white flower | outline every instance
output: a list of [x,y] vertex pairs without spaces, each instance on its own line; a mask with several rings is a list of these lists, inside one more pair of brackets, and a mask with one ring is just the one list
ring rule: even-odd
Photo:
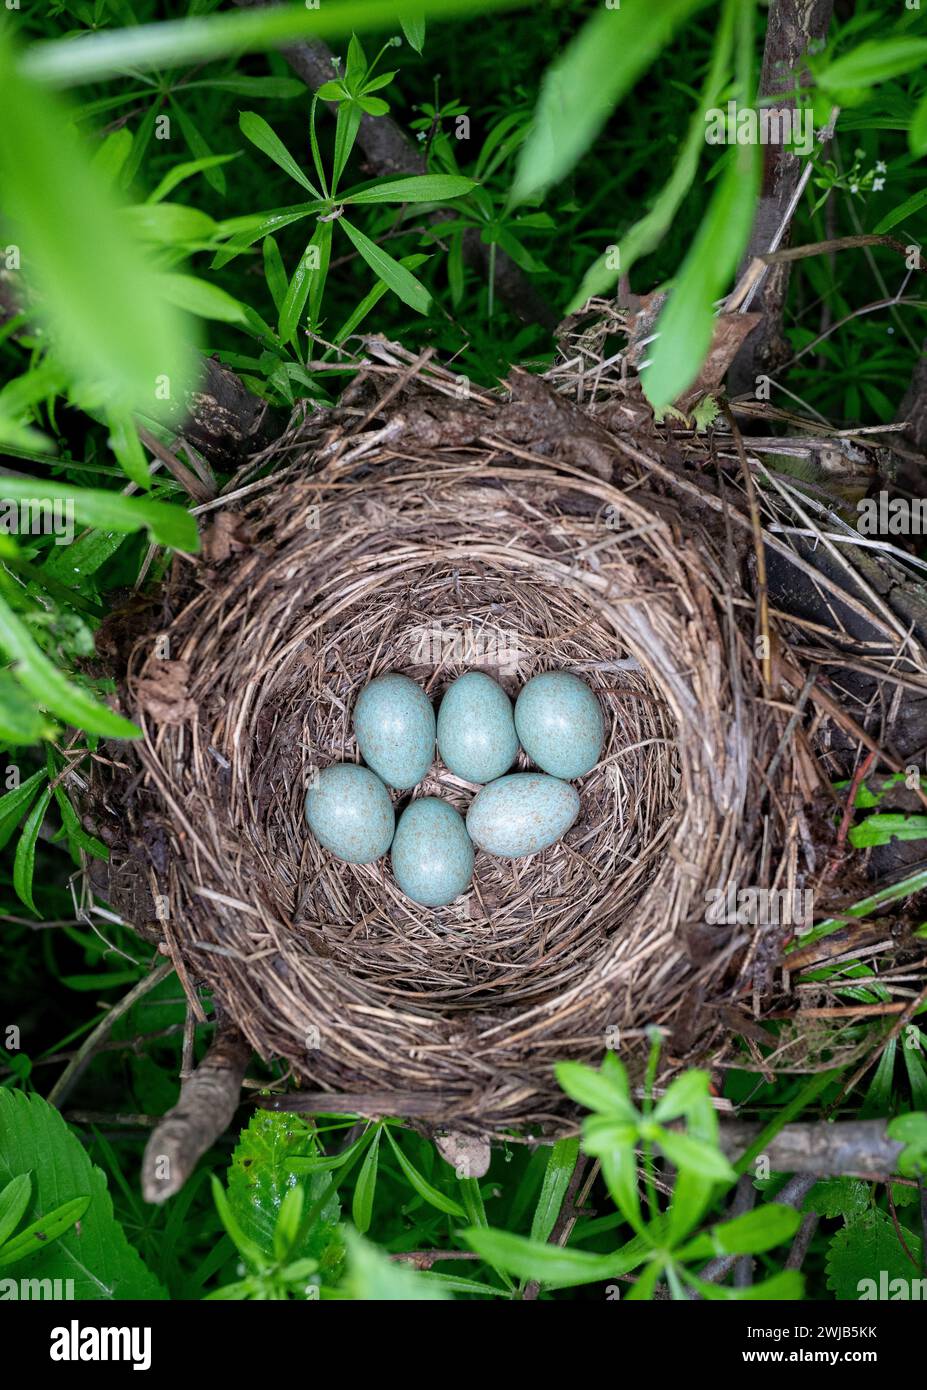
[[883,174],[887,173],[887,166],[885,162],[880,160],[876,163],[875,170],[877,174]]
[[873,191],[882,191],[885,185],[885,180],[882,178],[876,178],[873,182]]
[[859,184],[851,184],[849,190],[853,195],[858,194],[859,190]]
[[419,131],[416,138],[420,142],[424,142],[426,138],[426,131]]

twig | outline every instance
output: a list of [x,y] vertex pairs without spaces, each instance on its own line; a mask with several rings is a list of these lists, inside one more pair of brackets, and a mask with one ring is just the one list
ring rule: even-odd
[[198,1068],[182,1085],[179,1101],[161,1120],[146,1146],[142,1167],[142,1192],[145,1201],[160,1204],[181,1189],[198,1160],[229,1124],[238,1106],[242,1082],[251,1054],[251,1047],[238,1032],[219,1024],[215,1039]]
[[87,1037],[59,1078],[47,1098],[49,1104],[59,1107],[64,1099],[71,1091],[99,1047],[106,1039],[117,1021],[127,1013],[139,999],[152,990],[172,973],[174,968],[172,963],[164,962],[156,967],[119,1001],[110,1008],[93,1031]]

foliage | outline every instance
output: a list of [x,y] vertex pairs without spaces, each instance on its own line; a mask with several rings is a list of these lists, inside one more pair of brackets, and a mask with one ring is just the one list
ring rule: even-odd
[[[64,772],[80,777],[103,739],[134,737],[91,657],[106,613],[198,549],[194,500],[151,447],[152,440],[195,471],[201,462],[175,438],[202,352],[214,353],[273,408],[332,400],[352,372],[348,354],[368,329],[430,348],[471,380],[494,386],[514,363],[549,364],[554,338],[501,294],[503,257],[559,316],[627,281],[637,294],[668,290],[643,382],[661,412],[694,380],[750,233],[758,168],[755,147],[707,145],[705,114],[754,97],[765,8],[747,0],[624,0],[620,7],[502,5],[493,0],[326,0],[326,5],[219,9],[214,0],[158,6],[151,0],[66,0],[5,12],[0,31],[0,363],[0,442],[7,458],[2,503],[67,511],[76,531],[67,545],[46,526],[0,526],[0,715],[4,965],[0,1094],[0,1274],[78,1279],[78,1297],[355,1299],[567,1297],[589,1282],[646,1299],[662,1281],[674,1295],[744,1296],[746,1291],[700,1278],[706,1262],[725,1252],[756,1256],[755,1296],[798,1297],[800,1280],[780,1271],[798,1216],[775,1201],[782,1178],[763,1178],[755,1212],[730,1220],[730,1186],[762,1149],[728,1165],[706,1077],[686,1072],[655,1098],[652,1071],[640,1105],[617,1058],[608,1053],[600,1069],[562,1064],[564,1090],[587,1111],[581,1141],[502,1146],[485,1178],[459,1178],[425,1139],[395,1122],[255,1113],[231,1151],[219,1143],[178,1197],[153,1210],[136,1191],[144,1124],[175,1101],[186,1007],[176,978],[152,991],[118,1022],[78,1088],[93,1110],[121,1117],[104,1131],[78,1110],[69,1126],[40,1096],[113,999],[147,974],[147,959],[131,929],[71,899],[70,875],[106,849],[72,807]],[[922,241],[927,114],[923,14],[861,0],[809,59],[797,99],[815,118],[810,179],[792,226],[794,244],[885,231],[909,247]],[[776,381],[776,402],[848,426],[889,424],[903,395],[927,320],[922,291],[890,247],[796,261],[784,326],[793,356]],[[902,1278],[918,1251],[913,1210],[927,1150],[925,1036],[914,1022],[898,1041],[878,1021],[853,1024],[855,1041],[880,1051],[877,1066],[840,1105],[867,1116],[889,1116],[903,1150],[895,1183],[829,1180],[811,1194],[822,1220],[805,1262],[808,1297],[851,1297],[878,1257]],[[789,1119],[825,1115],[839,1094],[839,1077],[765,1081],[731,1067],[724,1094],[769,1137]],[[859,789],[849,843],[859,850],[925,834],[924,817],[880,811],[882,794]],[[390,119],[418,144],[423,174],[374,176],[360,131]],[[918,868],[817,926],[805,943],[845,929],[847,920],[898,911],[927,885]],[[314,98],[287,67],[279,45],[306,37],[331,39],[338,61]],[[888,997],[870,961],[847,960],[806,977],[867,1005]],[[710,429],[720,407],[710,396],[696,408],[696,427]],[[233,467],[216,463],[215,488],[228,485]],[[578,1176],[587,1184],[582,1209],[571,1208]],[[281,1067],[266,1068],[268,1087],[284,1083]],[[820,136],[837,106],[836,139]],[[200,1053],[212,1025],[195,1030]]]

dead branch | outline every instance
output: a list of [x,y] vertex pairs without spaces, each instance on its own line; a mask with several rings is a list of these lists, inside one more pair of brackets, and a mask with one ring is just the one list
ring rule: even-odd
[[[772,1171],[814,1175],[818,1177],[852,1174],[887,1177],[896,1172],[898,1157],[903,1147],[902,1143],[888,1138],[886,1120],[799,1123],[785,1126],[766,1146],[763,1153]],[[726,1120],[720,1126],[720,1145],[725,1154],[735,1158],[748,1149],[762,1131],[759,1124]]]
[[[793,86],[801,68],[802,59],[814,41],[825,38],[833,9],[833,0],[771,0],[760,83],[760,100],[769,99],[777,108],[794,109],[794,99],[785,95]],[[730,384],[733,395],[752,390],[757,375],[775,368],[778,356],[789,353],[782,337],[782,314],[788,287],[789,263],[779,263],[767,275],[753,305],[763,315],[760,323],[742,345],[731,371]],[[800,159],[783,145],[771,144],[764,147],[764,165],[761,194],[744,266],[788,237],[788,227],[782,228],[803,171]]]
[[162,1118],[147,1144],[142,1164],[142,1194],[147,1202],[161,1204],[181,1189],[201,1156],[229,1125],[238,1105],[241,1086],[251,1054],[251,1047],[236,1030],[220,1026],[215,1039],[198,1067],[182,1085],[178,1103]]

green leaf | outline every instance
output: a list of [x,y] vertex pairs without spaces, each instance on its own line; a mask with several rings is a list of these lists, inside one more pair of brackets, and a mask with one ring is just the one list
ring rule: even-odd
[[857,825],[851,827],[847,837],[853,848],[863,848],[872,846],[889,844],[894,838],[900,841],[914,841],[927,838],[927,815],[909,815],[889,813],[877,813],[867,817]]
[[[188,111],[172,95],[171,107],[177,117],[178,123],[195,159],[201,160],[211,160],[213,153],[211,147]],[[206,163],[203,168],[207,183],[223,197],[226,192],[226,179],[220,165]]]
[[56,1240],[73,1226],[84,1215],[92,1199],[87,1196],[72,1199],[36,1221],[19,1233],[0,1248],[0,1268],[9,1266],[38,1252],[44,1252],[48,1244]]
[[921,1239],[913,1232],[905,1232],[905,1241],[918,1264],[915,1270],[900,1243],[891,1218],[886,1213],[873,1209],[860,1218],[849,1223],[831,1239],[826,1261],[827,1285],[836,1298],[856,1301],[881,1297],[880,1284],[884,1282],[889,1288],[895,1279],[904,1280],[903,1289],[910,1290],[910,1282],[919,1272]]
[[183,317],[159,295],[153,267],[127,230],[116,195],[100,168],[94,168],[87,150],[58,99],[23,77],[15,62],[8,27],[0,31],[0,172],[4,217],[13,222],[26,249],[25,264],[40,297],[35,311],[47,324],[56,351],[83,388],[101,401],[133,409],[158,410],[158,381],[168,380],[175,400],[181,397],[192,376],[194,360]]
[[331,187],[332,193],[336,190],[347,161],[354,146],[363,115],[363,110],[355,100],[350,97],[340,102],[337,112]]
[[855,1218],[868,1209],[871,1204],[867,1185],[858,1179],[840,1177],[817,1182],[805,1199],[802,1210],[813,1212],[824,1218],[831,1219],[842,1217],[848,1220]]
[[802,1221],[801,1213],[793,1208],[773,1202],[762,1206],[741,1216],[714,1226],[674,1253],[676,1259],[691,1260],[726,1254],[757,1254],[773,1248],[791,1238],[796,1232]]
[[356,1182],[352,1206],[352,1219],[355,1227],[362,1235],[366,1233],[371,1223],[378,1168],[378,1151],[383,1128],[378,1128],[374,1138],[368,1150]]
[[400,13],[400,23],[405,37],[410,46],[418,53],[422,54],[426,32],[425,6],[406,5]]
[[4,1244],[18,1225],[29,1204],[32,1188],[30,1176],[24,1173],[15,1177],[5,1185],[0,1193],[0,1247]]
[[927,204],[927,187],[914,194],[883,217],[874,230],[876,234],[880,235],[885,233],[901,222],[905,221]]
[[683,201],[694,181],[700,159],[705,147],[705,113],[718,105],[729,68],[733,44],[734,7],[741,0],[730,0],[725,6],[712,51],[711,66],[698,107],[692,117],[682,149],[669,179],[653,202],[648,212],[630,227],[622,237],[615,256],[614,251],[606,251],[587,271],[579,288],[567,307],[567,313],[576,312],[592,297],[604,294],[617,282],[620,275],[629,275],[635,263],[658,245],[672,224]]
[[658,7],[643,0],[627,0],[619,9],[601,9],[586,23],[562,55],[545,72],[531,131],[521,151],[511,199],[514,205],[541,194],[568,174],[595,139],[613,108],[664,48],[679,24],[708,0],[662,0]]
[[51,798],[51,788],[47,787],[39,797],[27,818],[16,849],[13,872],[13,886],[18,897],[36,916],[40,915],[34,904],[32,887],[34,870],[36,841]]
[[916,107],[909,129],[909,146],[913,154],[918,157],[927,154],[927,94],[925,94]]
[[210,240],[218,228],[213,219],[199,209],[175,202],[147,202],[133,205],[122,209],[121,218],[135,236],[156,245],[181,246]]
[[243,304],[217,285],[198,277],[186,274],[164,272],[160,278],[163,293],[173,303],[199,317],[230,323],[247,323],[247,310]]
[[243,134],[285,172],[316,198],[320,198],[320,194],[308,179],[286,147],[264,118],[254,112],[245,112],[240,115],[239,124]]
[[837,58],[817,74],[817,84],[826,92],[839,92],[846,89],[869,87],[919,67],[927,60],[927,39],[915,38],[894,38],[865,42],[849,53]]
[[359,253],[378,277],[408,306],[419,313],[426,314],[431,306],[431,296],[428,290],[405,268],[346,219],[342,218],[339,223]]
[[[241,1134],[229,1167],[227,1196],[230,1209],[243,1237],[258,1247],[269,1262],[274,1254],[274,1238],[278,1214],[285,1196],[296,1184],[295,1168],[316,1155],[317,1145],[311,1131],[302,1119],[292,1115],[261,1110],[255,1113]],[[340,1213],[338,1197],[328,1172],[316,1170],[305,1184],[307,1202],[301,1229],[287,1258],[322,1258],[332,1245],[336,1245],[339,1259],[341,1246],[336,1234]]]
[[14,664],[13,671],[18,681],[33,697],[41,707],[47,709],[60,718],[88,732],[110,737],[127,738],[137,737],[140,732],[136,726],[99,703],[83,690],[70,683],[39,649],[26,626],[7,604],[6,600],[0,597],[0,648]]
[[6,846],[27,808],[32,802],[40,786],[47,781],[47,772],[43,769],[33,774],[17,787],[13,788],[0,797],[0,850]]
[[[179,68],[228,56],[280,48],[302,39],[345,35],[353,29],[388,30],[394,26],[397,16],[396,0],[328,0],[316,10],[299,5],[283,5],[141,24],[123,29],[84,34],[76,44],[71,38],[35,44],[29,50],[23,66],[32,76],[49,83],[63,85],[94,81],[133,70],[137,73],[164,68]],[[486,11],[512,7],[517,0],[428,0],[428,12],[434,18],[459,14],[471,19]]]
[[288,283],[283,261],[276,241],[273,236],[269,235],[264,238],[263,247],[263,257],[265,276],[275,307],[279,314],[287,293]]
[[204,87],[233,93],[237,95],[261,97],[269,99],[289,99],[305,96],[305,86],[299,79],[282,76],[249,76],[237,74],[224,78],[214,78],[184,83],[184,90],[188,91],[193,88]]
[[679,1169],[685,1168],[702,1177],[721,1182],[733,1182],[736,1178],[736,1173],[726,1157],[714,1146],[685,1134],[662,1130],[657,1142],[664,1153]]
[[119,409],[106,412],[106,422],[109,430],[108,443],[118,462],[128,478],[145,491],[149,490],[152,484],[146,456],[138,432],[138,428],[132,415],[124,410]]
[[[296,267],[280,311],[278,330],[282,341],[293,342],[298,336],[298,330],[307,299],[310,303],[309,322],[316,325],[329,262],[332,233],[332,222],[320,222],[316,224],[315,231]],[[316,254],[318,258],[318,268],[310,268],[309,259]]]
[[[12,746],[27,746],[54,736],[57,727],[39,710],[17,683],[15,678],[9,670],[0,670],[0,740]],[[15,826],[15,821],[6,834],[5,822],[0,822],[0,846],[5,843]]]
[[606,1280],[628,1272],[641,1262],[643,1255],[639,1250],[629,1253],[620,1251],[608,1254],[595,1254],[532,1240],[500,1230],[479,1227],[465,1230],[461,1233],[470,1247],[489,1263],[522,1279],[533,1279],[545,1284],[567,1287]]
[[405,203],[434,202],[446,201],[464,196],[477,186],[476,181],[462,176],[434,174],[386,180],[371,187],[343,195],[340,201],[346,204]]
[[385,1131],[390,1144],[402,1170],[409,1183],[423,1200],[438,1210],[461,1219],[466,1219],[466,1213],[458,1203],[430,1184],[416,1169],[400,1149],[389,1128]]
[[653,1112],[653,1120],[662,1124],[689,1114],[693,1106],[704,1100],[709,1094],[709,1078],[705,1072],[693,1069],[686,1072],[672,1081],[667,1089],[665,1094],[658,1102]]
[[347,1227],[345,1234],[348,1256],[348,1270],[342,1287],[346,1296],[354,1301],[435,1301],[447,1299],[448,1293],[439,1282],[426,1280],[422,1274],[406,1267],[402,1263],[389,1260],[386,1255],[352,1229]]
[[[216,1175],[212,1173],[211,1182],[213,1197],[222,1225],[241,1256],[258,1272],[272,1263],[272,1257],[267,1255],[260,1245],[249,1237],[240,1224]],[[271,1234],[271,1249],[273,1246],[273,1238]]]
[[45,1218],[70,1201],[91,1199],[77,1227],[71,1227],[56,1240],[27,1257],[17,1270],[18,1277],[37,1279],[73,1279],[75,1300],[164,1299],[167,1292],[146,1268],[115,1219],[103,1172],[91,1163],[83,1147],[57,1112],[40,1097],[0,1088],[0,1181],[8,1182],[20,1174],[32,1174],[33,1198],[30,1213],[34,1222]]
[[212,155],[179,163],[171,168],[149,196],[148,203],[158,203],[183,182],[196,174],[217,168],[240,157],[238,153],[219,155]]
[[[348,336],[355,331],[387,291],[385,282],[377,281],[372,288],[356,307],[331,340],[336,345],[343,343]],[[429,260],[430,256],[420,253],[401,258],[400,264],[408,269],[413,270],[418,268]]]
[[614,1070],[611,1076],[600,1070],[596,1070],[582,1063],[568,1061],[556,1064],[554,1069],[558,1083],[571,1099],[591,1110],[618,1117],[629,1124],[636,1124],[641,1117],[629,1098],[629,1088],[623,1064],[618,1061],[618,1070]]
[[72,508],[75,519],[84,525],[122,534],[147,529],[152,542],[194,554],[199,548],[196,519],[182,507],[146,498],[126,497],[115,491],[76,488],[62,481],[46,482],[31,478],[14,478],[2,475],[3,498],[19,501],[60,503],[63,508]]
[[783,1271],[746,1288],[738,1288],[706,1282],[686,1273],[686,1281],[699,1291],[707,1301],[795,1301],[803,1299],[804,1283],[802,1275],[796,1271]]
[[554,1228],[577,1161],[579,1146],[578,1138],[559,1140],[551,1148],[532,1222],[530,1235],[532,1240],[546,1243]]
[[655,329],[659,335],[653,345],[651,363],[640,372],[646,396],[655,410],[665,409],[694,382],[710,347],[715,323],[714,304],[728,285],[748,240],[754,218],[760,165],[757,146],[738,146],[728,158],[727,166]]
[[247,225],[236,232],[221,250],[217,252],[213,259],[211,268],[216,269],[221,268],[254,243],[266,236],[296,222],[304,219],[314,211],[320,210],[323,205],[321,201],[317,203],[308,203],[275,210],[254,218],[246,219]]

